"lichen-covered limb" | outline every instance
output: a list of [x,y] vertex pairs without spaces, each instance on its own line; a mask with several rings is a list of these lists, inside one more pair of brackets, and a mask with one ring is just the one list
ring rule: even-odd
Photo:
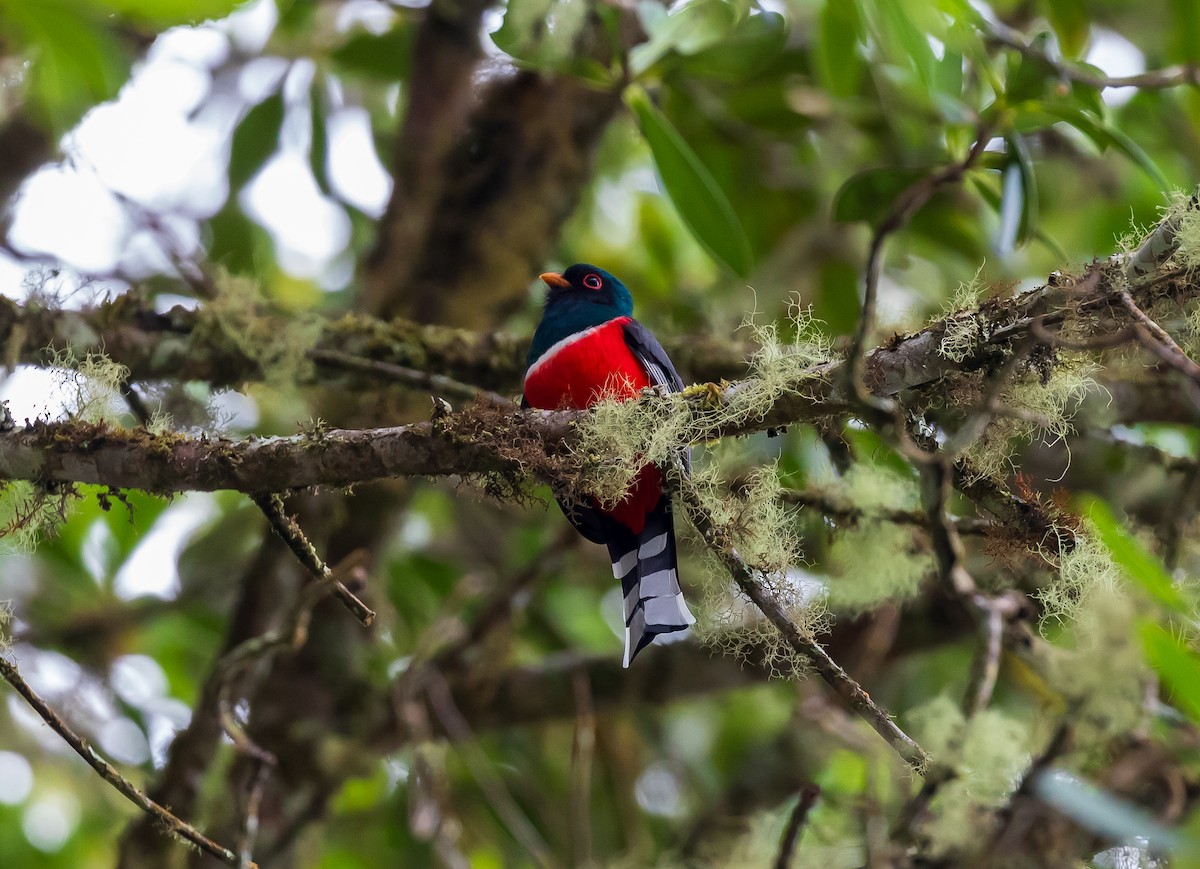
[[[217,326],[203,308],[188,311],[180,306],[159,314],[133,294],[91,307],[68,310],[0,298],[0,350],[6,364],[46,365],[53,358],[46,348],[73,349],[77,357],[100,352],[129,369],[132,381],[195,380],[228,387],[264,378],[263,362],[251,356]],[[349,367],[358,370],[352,375],[371,383],[397,381],[397,371],[372,367],[373,361],[447,378],[479,388],[514,392],[520,389],[529,337],[501,332],[480,332],[401,319],[385,320],[354,314],[319,322],[307,357],[316,364],[308,374],[319,382],[346,381]],[[664,341],[677,366],[695,380],[716,380],[741,376],[746,370],[744,345],[707,336],[682,336]],[[264,311],[255,314],[264,331],[284,335],[291,319]]]
[[[0,345],[5,363],[48,364],[52,357],[47,348],[72,348],[78,358],[96,351],[129,368],[131,380],[202,380],[217,386],[236,385],[268,376],[263,360],[252,357],[203,310],[175,309],[159,315],[132,294],[88,309],[62,310],[0,299]],[[519,391],[529,339],[506,333],[485,333],[400,320],[387,321],[350,314],[316,323],[307,357],[314,364],[306,376],[321,382],[345,382],[347,377],[365,378],[368,384],[396,381],[394,366],[504,393]],[[972,313],[980,340],[954,359],[941,352],[947,322],[938,321],[917,332],[893,338],[867,355],[864,379],[875,395],[889,396],[935,383],[946,375],[989,365],[1033,329],[1052,330],[1068,316],[1091,318],[1114,313],[1112,288],[1125,281],[1125,263],[1115,260],[1091,265],[1083,277],[1065,287],[1060,279],[1015,297],[991,300]],[[744,345],[707,336],[683,336],[664,340],[667,351],[688,380],[716,382],[745,375],[748,369]],[[795,406],[808,405],[808,417],[841,412],[849,405],[841,391],[841,363],[830,362],[810,370],[803,392],[809,401],[793,396]],[[1144,305],[1168,286],[1181,303],[1200,294],[1200,281],[1175,273],[1161,278],[1143,276],[1130,288],[1131,298]],[[262,311],[257,329],[284,335],[290,321]],[[1055,313],[1038,319],[1038,313],[1052,305]],[[427,388],[417,375],[411,385]],[[1082,296],[1075,291],[1084,285],[1090,290]]]
[[794,653],[806,661],[847,706],[873,727],[907,764],[922,774],[929,768],[931,757],[893,721],[891,717],[829,654],[814,638],[802,632],[787,614],[784,608],[754,574],[753,569],[742,559],[729,540],[727,531],[718,525],[689,484],[684,484],[680,493],[694,525],[708,546],[727,569],[737,585],[782,635]]
[[74,732],[58,714],[24,680],[15,664],[0,655],[0,676],[11,685],[34,710],[96,773],[141,810],[154,818],[157,826],[166,833],[186,841],[225,864],[240,867],[256,867],[255,863],[242,861],[233,851],[217,843],[158,803],[151,799],[98,754],[84,739]]
[[[241,440],[173,435],[156,436],[141,429],[127,430],[101,424],[66,422],[54,424],[38,423],[0,435],[0,480],[90,483],[157,492],[235,490],[249,493],[293,490],[314,486],[342,486],[379,478],[416,475],[439,476],[497,471],[519,472],[519,461],[505,455],[503,433],[479,436],[474,443],[461,442],[428,422],[396,427],[361,430],[337,430],[286,437]],[[509,431],[519,429],[540,439],[561,439],[567,432],[568,414],[551,414],[544,420],[533,414],[517,414]]]

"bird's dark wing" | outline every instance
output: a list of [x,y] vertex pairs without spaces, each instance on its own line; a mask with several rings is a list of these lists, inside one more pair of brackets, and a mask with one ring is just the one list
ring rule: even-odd
[[563,513],[577,531],[586,539],[594,543],[604,544],[607,540],[613,520],[604,521],[608,518],[591,504],[576,499],[572,500],[556,491],[555,499]]
[[623,326],[626,344],[643,366],[652,384],[665,386],[668,392],[677,392],[684,390],[684,383],[668,357],[665,350],[649,329],[635,320],[631,320]]
[[[623,326],[626,345],[642,365],[652,385],[665,387],[668,392],[680,392],[685,388],[685,384],[660,343],[650,330],[635,320],[631,320]],[[690,474],[691,466],[691,448],[680,449],[679,457],[684,475]]]
[[[563,513],[577,531],[586,539],[594,543],[605,544],[607,537],[607,528],[602,523],[604,517],[599,511],[590,505],[578,500],[572,501],[570,497],[555,490],[555,500]],[[523,394],[519,405],[523,409],[530,409],[531,406]]]

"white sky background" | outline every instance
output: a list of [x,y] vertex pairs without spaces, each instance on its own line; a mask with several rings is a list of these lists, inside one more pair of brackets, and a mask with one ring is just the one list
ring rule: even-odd
[[[90,275],[141,277],[169,268],[172,259],[195,260],[202,256],[199,221],[219,210],[229,193],[226,175],[230,134],[248,107],[282,83],[287,109],[279,150],[241,193],[243,208],[271,234],[282,269],[330,290],[351,280],[350,227],[343,202],[373,217],[382,214],[392,183],[375,153],[369,116],[364,108],[348,103],[334,80],[324,82],[328,106],[329,180],[336,199],[323,194],[310,173],[308,152],[311,129],[307,95],[317,70],[312,61],[265,57],[246,63],[233,88],[217,88],[214,76],[234,53],[259,54],[276,24],[274,0],[255,0],[222,22],[170,30],[157,39],[115,101],[93,109],[63,141],[64,160],[39,170],[20,190],[9,239],[15,248]],[[117,760],[137,764],[149,757],[160,765],[172,735],[187,722],[188,709],[166,695],[166,678],[153,660],[133,655],[118,660],[112,686],[121,698],[145,711],[149,736],[118,712],[111,696],[72,662],[58,655],[17,647],[30,684],[50,698],[85,705],[102,749]],[[149,532],[113,582],[119,595],[172,597],[178,592],[177,554],[217,513],[211,496],[193,494],[176,500]],[[25,759],[11,752],[0,752],[0,803],[25,803],[24,828],[29,841],[49,852],[63,846],[79,818],[79,807],[69,792],[35,787]],[[0,392],[17,419],[62,413],[67,395],[44,370],[21,368],[4,379]],[[1137,74],[1145,67],[1140,51],[1117,33],[1097,31],[1088,60],[1113,75]],[[383,32],[392,24],[395,10],[379,0],[348,0],[337,13],[335,26]],[[0,254],[0,293],[23,299],[29,266]],[[884,311],[913,304],[908,290],[889,284],[881,301]],[[21,704],[9,704],[10,713],[37,734],[45,731]],[[102,548],[107,528],[100,523],[90,531],[84,550]],[[1130,90],[1106,92],[1110,104],[1124,102]],[[100,281],[99,290],[124,291],[125,283]],[[86,304],[94,292],[66,298],[65,304]],[[639,793],[654,791],[657,780],[639,780]],[[154,232],[144,229],[147,213],[159,222]],[[78,279],[68,271],[60,280],[69,289]],[[648,179],[641,174],[628,184],[643,189]],[[56,737],[49,750],[63,747]]]

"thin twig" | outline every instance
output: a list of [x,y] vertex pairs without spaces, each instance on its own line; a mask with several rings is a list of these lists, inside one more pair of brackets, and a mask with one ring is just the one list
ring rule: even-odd
[[482,398],[500,406],[509,407],[515,405],[512,400],[496,392],[479,388],[444,375],[403,366],[380,360],[370,359],[336,350],[314,349],[307,354],[312,361],[324,366],[362,373],[415,388],[426,389],[445,395],[467,400]]
[[1122,303],[1137,323],[1164,347],[1175,357],[1171,364],[1194,380],[1200,380],[1200,365],[1191,359],[1166,330],[1144,312],[1133,298],[1129,290],[1121,290],[1118,295]]
[[[284,512],[282,499],[277,493],[253,495],[253,499],[267,518],[271,526],[312,576],[318,580],[324,581],[331,577],[331,571],[317,553],[314,546],[308,541],[299,525]],[[336,581],[332,592],[354,616],[365,626],[370,626],[376,614],[340,581]]]
[[1007,598],[993,599],[983,595],[976,595],[975,602],[981,613],[979,621],[980,639],[967,688],[964,692],[962,707],[965,717],[970,718],[986,708],[991,701],[998,679],[1003,646],[1005,619],[1004,607],[998,602]]
[[1056,58],[1028,43],[1014,30],[999,22],[985,22],[984,33],[989,41],[1015,50],[1025,56],[1043,63],[1064,79],[1086,85],[1101,90],[1112,88],[1132,87],[1144,90],[1165,89],[1179,86],[1200,84],[1200,66],[1193,64],[1183,64],[1127,76],[1110,76],[1097,73],[1074,64],[1069,64]]
[[1200,365],[1190,358],[1165,329],[1145,313],[1136,302],[1128,289],[1123,289],[1118,294],[1121,302],[1135,320],[1134,332],[1138,342],[1170,367],[1183,374],[1187,379],[1184,385],[1184,395],[1200,410]]
[[915,837],[921,820],[943,785],[955,779],[958,774],[952,767],[943,766],[926,777],[919,791],[903,805],[891,828],[890,838],[895,844],[904,845],[912,841]]
[[964,713],[968,718],[985,708],[990,701],[998,679],[1006,619],[1021,611],[1022,599],[1018,593],[993,597],[981,592],[965,565],[965,552],[956,527],[948,518],[946,511],[953,475],[949,457],[939,453],[939,460],[922,466],[923,499],[929,520],[934,551],[944,587],[975,612],[979,622],[980,642],[962,705]]
[[247,789],[240,828],[237,840],[237,848],[240,864],[239,869],[248,869],[253,865],[252,856],[259,829],[259,815],[265,788],[275,764],[260,759],[254,759],[250,775],[250,782]]
[[876,703],[864,689],[836,663],[815,639],[803,633],[788,615],[783,606],[756,576],[752,567],[745,562],[733,546],[727,530],[719,525],[704,506],[690,481],[684,480],[680,486],[683,501],[698,532],[712,551],[721,561],[739,587],[780,632],[793,651],[808,662],[846,705],[873,727],[907,764],[920,773],[924,773],[930,763],[930,756],[894,722],[888,712]]
[[820,796],[821,790],[817,785],[809,783],[801,787],[797,802],[789,817],[788,823],[782,835],[776,860],[774,865],[776,869],[790,869],[792,858],[809,814]]
[[[875,520],[893,524],[917,526],[923,528],[928,527],[928,516],[921,510],[895,509],[876,507],[862,508],[820,489],[798,489],[786,488],[779,491],[780,500],[794,506],[810,508],[838,522],[853,523],[863,520]],[[957,518],[952,520],[961,535],[985,535],[996,528],[996,523],[990,520],[973,518]]]
[[154,818],[158,827],[170,834],[188,842],[227,865],[253,869],[254,863],[243,864],[236,853],[214,841],[142,792],[105,760],[81,737],[76,734],[63,720],[24,680],[15,664],[0,655],[0,674],[56,733],[107,782],[139,808]]
[[949,455],[939,453],[936,460],[925,463],[922,467],[922,498],[928,519],[933,547],[943,585],[948,591],[966,601],[977,593],[976,583],[965,567],[965,555],[962,542],[946,513],[946,505],[950,495],[952,476]]
[[1136,339],[1136,332],[1134,326],[1127,326],[1113,333],[1097,335],[1086,339],[1070,339],[1062,336],[1061,332],[1052,332],[1045,328],[1041,318],[1036,318],[1030,325],[1030,332],[1040,341],[1045,344],[1070,351],[1085,352],[1110,349],[1126,344]]
[[998,372],[994,374],[988,389],[984,396],[979,408],[953,436],[947,440],[942,449],[945,455],[953,457],[961,454],[981,437],[994,418],[1021,409],[1006,409],[1000,403],[1001,396],[1019,367],[1024,364],[1026,358],[1037,342],[1036,336],[1030,334],[1019,340],[1011,350],[1010,355]]
[[867,260],[863,305],[847,356],[846,374],[851,395],[856,396],[860,404],[889,415],[893,413],[892,402],[881,399],[873,394],[866,384],[866,343],[875,325],[879,283],[882,273],[884,246],[890,235],[902,228],[908,221],[932,196],[943,185],[956,182],[970,169],[983,153],[989,139],[988,128],[982,124],[977,131],[974,145],[963,159],[932,174],[919,179],[901,192],[873,234]]

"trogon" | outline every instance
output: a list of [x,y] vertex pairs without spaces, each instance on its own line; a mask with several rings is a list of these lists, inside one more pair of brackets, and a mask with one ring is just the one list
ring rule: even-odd
[[[524,405],[543,409],[586,408],[605,398],[631,399],[649,385],[679,392],[684,384],[659,342],[647,328],[632,318],[632,295],[620,280],[597,266],[580,263],[561,272],[540,275],[548,290],[543,315],[531,342],[524,379]],[[624,499],[613,505],[603,505],[593,498],[569,500],[556,496],[565,515],[587,540],[607,545],[615,576],[622,584],[626,628],[624,662],[626,668],[639,652],[660,637],[687,629],[695,620],[684,600],[678,579],[671,499],[665,491],[663,469],[648,463],[638,471]]]

